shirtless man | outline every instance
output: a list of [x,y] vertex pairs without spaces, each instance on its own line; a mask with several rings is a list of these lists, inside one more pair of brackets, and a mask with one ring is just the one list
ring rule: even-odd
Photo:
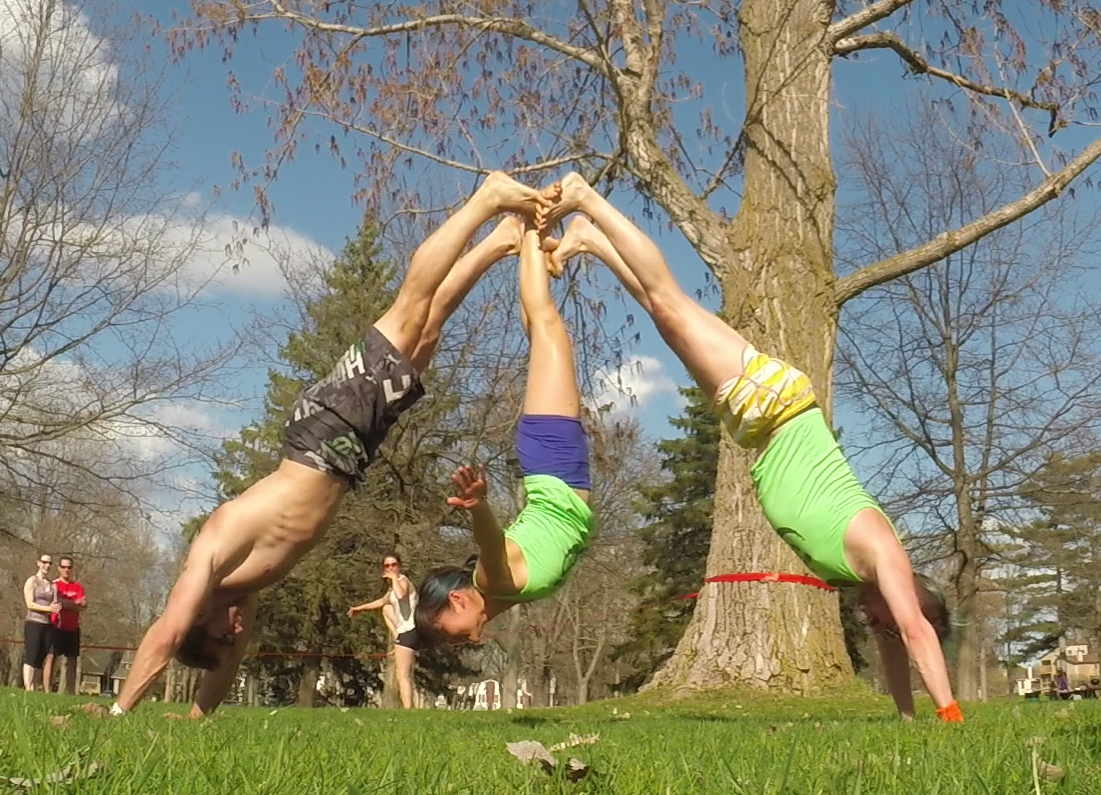
[[501,172],[491,173],[466,204],[417,248],[395,302],[363,337],[346,352],[330,375],[301,394],[285,427],[282,460],[277,470],[213,512],[192,543],[184,568],[170,593],[164,613],[145,633],[112,714],[124,714],[136,706],[174,656],[186,665],[206,670],[191,709],[192,718],[211,713],[230,691],[254,624],[258,591],[282,579],[320,540],[346,492],[360,481],[393,423],[425,393],[419,377],[431,358],[442,326],[482,274],[496,261],[519,250],[522,226],[518,218],[510,216],[460,260],[458,256],[473,234],[491,218],[507,210],[529,215],[550,203],[553,191],[547,193],[522,185]]
[[566,260],[579,253],[590,253],[603,261],[652,318],[660,334],[713,403],[735,442],[757,455],[751,474],[763,512],[775,530],[815,574],[838,587],[854,587],[876,637],[891,693],[902,718],[913,719],[914,704],[910,683],[910,662],[915,666],[943,721],[963,721],[962,712],[953,696],[941,644],[951,627],[944,597],[930,579],[916,575],[888,517],[857,481],[826,421],[807,376],[788,364],[756,350],[743,336],[683,293],[656,245],[576,173],[561,181],[561,198],[553,207],[537,212],[543,228],[579,210],[560,241],[548,240],[550,271],[560,275]]

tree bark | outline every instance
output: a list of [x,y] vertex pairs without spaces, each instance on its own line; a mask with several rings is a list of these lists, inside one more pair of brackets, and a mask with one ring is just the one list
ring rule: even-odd
[[302,668],[299,679],[296,703],[296,707],[312,708],[315,704],[320,667],[320,659],[316,657],[305,657],[302,663]]
[[[832,266],[832,242],[835,184],[829,150],[828,107],[831,65],[824,40],[834,4],[823,0],[744,0],[739,15],[740,38],[746,66],[747,103],[744,196],[729,233],[728,255],[717,273],[722,281],[725,317],[758,348],[788,361],[810,375],[824,410],[829,413],[832,389],[832,365],[838,315]],[[837,595],[816,588],[782,583],[706,584],[700,592],[693,617],[673,656],[646,687],[711,688],[737,683],[803,693],[817,692],[850,678],[853,672],[843,644]],[[716,491],[712,540],[706,570],[708,576],[734,572],[803,572],[804,566],[763,519],[748,472],[753,460],[724,434]]]
[[518,606],[508,612],[508,625],[506,636],[507,665],[502,679],[501,705],[503,709],[514,709],[517,705],[517,696],[519,685],[519,677],[521,664],[520,643],[521,613]]

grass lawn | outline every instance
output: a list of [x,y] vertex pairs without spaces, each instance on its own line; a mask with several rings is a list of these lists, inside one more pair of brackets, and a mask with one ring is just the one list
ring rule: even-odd
[[[69,783],[52,779],[29,789],[30,793],[228,795],[309,795],[547,793],[615,793],[619,795],[832,793],[949,793],[956,795],[1063,793],[1101,794],[1101,701],[1025,703],[1015,700],[966,707],[967,724],[947,725],[935,722],[930,701],[920,702],[921,720],[909,725],[896,721],[889,700],[868,697],[835,700],[746,698],[727,693],[662,704],[650,696],[602,702],[579,708],[488,713],[428,711],[408,713],[361,709],[273,710],[228,707],[207,721],[166,720],[165,711],[183,713],[183,705],[144,704],[137,713],[121,718],[95,717],[72,709],[85,700],[0,689],[0,794],[21,792],[8,778],[46,778],[72,764]],[[506,742],[535,739],[550,747],[573,734],[599,734],[598,742],[555,753],[562,762],[573,756],[591,767],[588,777],[577,784],[566,781],[563,763],[552,777],[536,764],[524,765],[506,752]],[[99,764],[90,778],[79,773],[93,763]]]

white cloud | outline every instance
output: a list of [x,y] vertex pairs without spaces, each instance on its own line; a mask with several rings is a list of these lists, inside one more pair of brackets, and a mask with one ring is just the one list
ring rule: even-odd
[[22,108],[27,89],[33,87],[35,123],[70,139],[80,140],[98,137],[105,127],[122,118],[127,110],[113,99],[119,76],[108,41],[92,33],[86,16],[70,5],[56,0],[0,0],[0,126],[13,130]]
[[316,241],[286,226],[272,225],[266,230],[256,228],[246,220],[228,213],[208,216],[191,227],[179,222],[168,232],[177,238],[182,245],[194,239],[194,248],[188,253],[183,275],[195,286],[206,285],[206,291],[258,298],[277,298],[283,296],[287,286],[284,269],[294,270],[301,262],[334,259],[334,253]]
[[635,355],[612,373],[598,373],[593,377],[598,390],[589,402],[594,406],[613,405],[613,414],[631,413],[656,400],[677,394],[677,385],[666,371],[663,363],[655,357],[646,355]]

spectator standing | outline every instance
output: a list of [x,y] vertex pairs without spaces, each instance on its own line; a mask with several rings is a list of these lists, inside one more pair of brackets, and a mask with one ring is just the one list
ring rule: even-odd
[[49,579],[52,556],[42,552],[37,560],[37,572],[27,579],[23,588],[23,595],[27,611],[24,624],[24,662],[22,670],[24,689],[29,692],[34,690],[37,682],[41,680],[42,667],[46,656],[50,650],[52,626],[50,618],[62,608],[57,599],[55,584]]
[[48,693],[51,687],[54,661],[60,656],[66,659],[64,692],[73,696],[76,691],[77,663],[80,653],[80,614],[88,604],[83,586],[74,579],[74,565],[72,556],[61,556],[58,562],[59,577],[54,583],[56,590],[56,597],[61,606],[61,610],[52,616],[53,627],[51,648],[44,662],[43,678],[44,688]]

